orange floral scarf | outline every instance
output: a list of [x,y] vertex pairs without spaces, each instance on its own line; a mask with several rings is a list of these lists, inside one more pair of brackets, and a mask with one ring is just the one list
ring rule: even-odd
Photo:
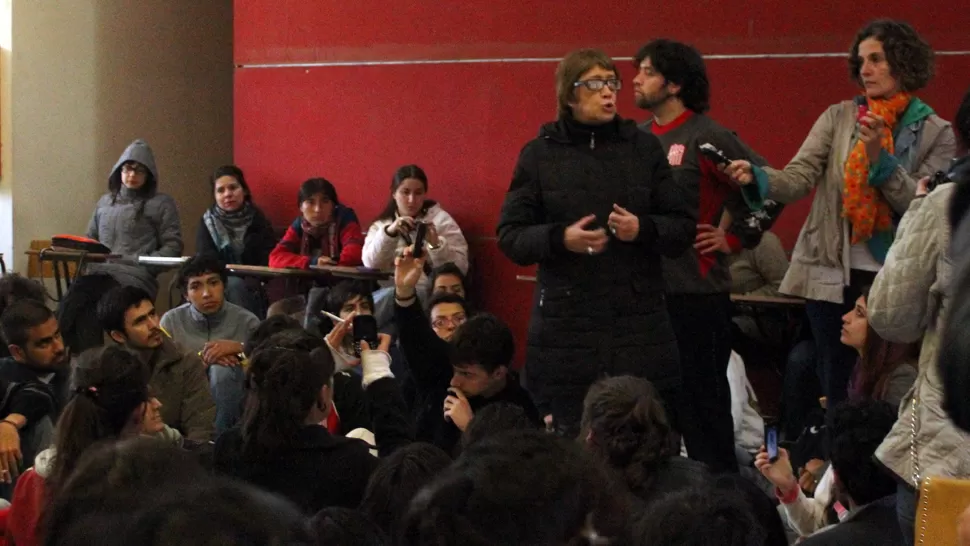
[[[849,155],[845,165],[843,196],[843,216],[849,219],[852,227],[851,243],[855,244],[870,239],[874,232],[887,232],[892,230],[892,219],[890,206],[878,189],[868,186],[870,164],[864,143],[861,139],[856,142]],[[869,110],[882,117],[885,121],[881,137],[882,147],[890,154],[894,153],[893,129],[909,105],[912,95],[905,93],[898,93],[887,99],[868,99]]]

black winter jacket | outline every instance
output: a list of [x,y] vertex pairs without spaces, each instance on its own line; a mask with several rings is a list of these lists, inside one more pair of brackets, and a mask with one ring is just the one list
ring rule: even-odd
[[[543,413],[551,409],[550,402],[558,398],[582,399],[588,386],[602,376],[628,374],[648,378],[661,390],[680,383],[679,360],[675,338],[665,306],[661,256],[676,257],[691,247],[695,236],[699,196],[696,181],[676,182],[658,138],[638,129],[634,122],[618,118],[602,127],[583,126],[569,118],[542,126],[538,137],[527,144],[521,152],[497,227],[500,249],[517,265],[539,265],[528,339],[526,370],[529,389]],[[639,217],[640,228],[637,240],[625,243],[612,236],[604,252],[591,256],[569,252],[563,244],[565,227],[592,212],[604,228],[615,203]]]
[[[279,239],[270,221],[259,208],[254,207],[254,214],[252,222],[245,233],[243,241],[244,247],[241,259],[242,265],[268,266],[270,252],[274,249]],[[197,254],[216,257],[228,263],[232,261],[230,256],[223,255],[216,246],[203,219],[200,218],[199,226],[196,233],[196,244]]]

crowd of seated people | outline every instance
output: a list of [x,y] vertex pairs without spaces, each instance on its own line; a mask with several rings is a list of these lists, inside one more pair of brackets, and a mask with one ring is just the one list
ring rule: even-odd
[[[782,415],[763,415],[742,362],[764,345],[778,346],[791,324],[738,319],[715,335],[736,336],[722,382],[731,386],[736,458],[712,464],[684,434],[684,409],[695,406],[669,383],[661,387],[631,370],[576,380],[545,362],[557,388],[584,393],[573,424],[562,427],[532,389],[516,367],[514,332],[475,297],[466,236],[441,204],[428,198],[428,176],[416,165],[401,166],[393,175],[388,204],[364,233],[353,207],[339,200],[335,184],[319,176],[304,181],[298,192],[299,215],[281,235],[257,205],[241,168],[221,166],[209,177],[214,201],[199,220],[195,255],[186,257],[175,276],[181,302],[160,316],[156,306],[160,266],[139,264],[139,256],[180,257],[183,248],[176,203],[160,191],[154,151],[141,139],[130,144],[109,173],[109,192],[98,201],[87,232],[122,258],[86,269],[55,313],[43,285],[13,273],[0,277],[0,494],[0,527],[10,544],[289,544],[440,545],[559,544],[780,546],[798,541],[808,545],[913,544],[923,480],[936,475],[970,480],[970,436],[947,417],[938,355],[951,297],[948,210],[966,176],[960,160],[937,188],[927,176],[970,151],[970,93],[965,97],[952,127],[915,96],[932,74],[931,50],[907,24],[878,20],[859,32],[848,63],[870,101],[865,115],[849,100],[824,112],[798,154],[784,169],[733,160],[718,171],[748,192],[733,204],[751,207],[759,244],[739,249],[729,213],[699,229],[691,261],[713,252],[730,268],[731,292],[749,299],[802,297],[806,326],[783,368]],[[387,281],[341,280],[325,275],[295,283],[251,277],[230,264],[306,270],[358,265],[387,272]],[[534,226],[536,252],[560,261],[601,252],[598,232],[585,230],[583,249],[565,241],[583,226]],[[779,239],[767,229],[780,207],[815,188],[814,202],[790,263]],[[575,80],[565,93],[613,97],[615,68],[597,65]],[[559,300],[544,329],[530,334],[530,344],[546,343],[556,320],[586,320]],[[373,340],[354,331],[355,319],[373,316],[380,330]],[[668,92],[678,93],[677,70],[658,62],[644,70],[669,71]],[[567,125],[603,147],[596,131],[571,118]],[[780,446],[761,428],[764,421],[784,432]],[[619,206],[620,228],[627,230],[630,214]],[[427,232],[423,247],[414,246],[417,229]]]

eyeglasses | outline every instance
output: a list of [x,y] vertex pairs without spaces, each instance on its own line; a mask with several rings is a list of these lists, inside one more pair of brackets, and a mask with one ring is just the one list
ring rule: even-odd
[[574,83],[573,87],[585,86],[588,89],[592,91],[601,91],[605,85],[613,91],[621,90],[622,84],[621,80],[614,78],[605,80],[599,79],[580,80]]
[[124,165],[122,168],[122,172],[125,174],[133,174],[131,173],[142,175],[147,174],[147,169],[140,166]]
[[451,317],[440,317],[434,320],[432,323],[433,328],[443,328],[449,326],[457,327],[466,322],[467,318],[465,314],[459,314]]

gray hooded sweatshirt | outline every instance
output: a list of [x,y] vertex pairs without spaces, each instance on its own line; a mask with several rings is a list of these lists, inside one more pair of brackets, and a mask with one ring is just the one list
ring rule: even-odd
[[[109,192],[99,199],[87,230],[88,237],[99,241],[111,249],[112,253],[122,256],[121,260],[107,264],[90,264],[87,269],[89,273],[107,273],[124,285],[133,285],[144,289],[154,298],[158,288],[155,278],[161,269],[137,266],[137,256],[153,256],[176,257],[181,255],[183,248],[178,211],[174,199],[167,195],[157,192],[158,172],[152,150],[147,143],[139,139],[129,145],[114,166],[109,176]],[[135,161],[145,166],[152,176],[140,190],[131,190],[121,183],[121,167],[127,161]]]
[[[181,255],[183,248],[179,217],[174,198],[157,192],[158,174],[153,153],[148,144],[142,140],[135,140],[127,148],[114,166],[109,176],[109,192],[99,199],[87,230],[87,236],[99,241],[111,249],[112,253],[137,261],[137,256],[158,256],[177,257]],[[127,161],[136,161],[146,167],[152,175],[143,188],[134,191],[121,185],[121,167]]]

